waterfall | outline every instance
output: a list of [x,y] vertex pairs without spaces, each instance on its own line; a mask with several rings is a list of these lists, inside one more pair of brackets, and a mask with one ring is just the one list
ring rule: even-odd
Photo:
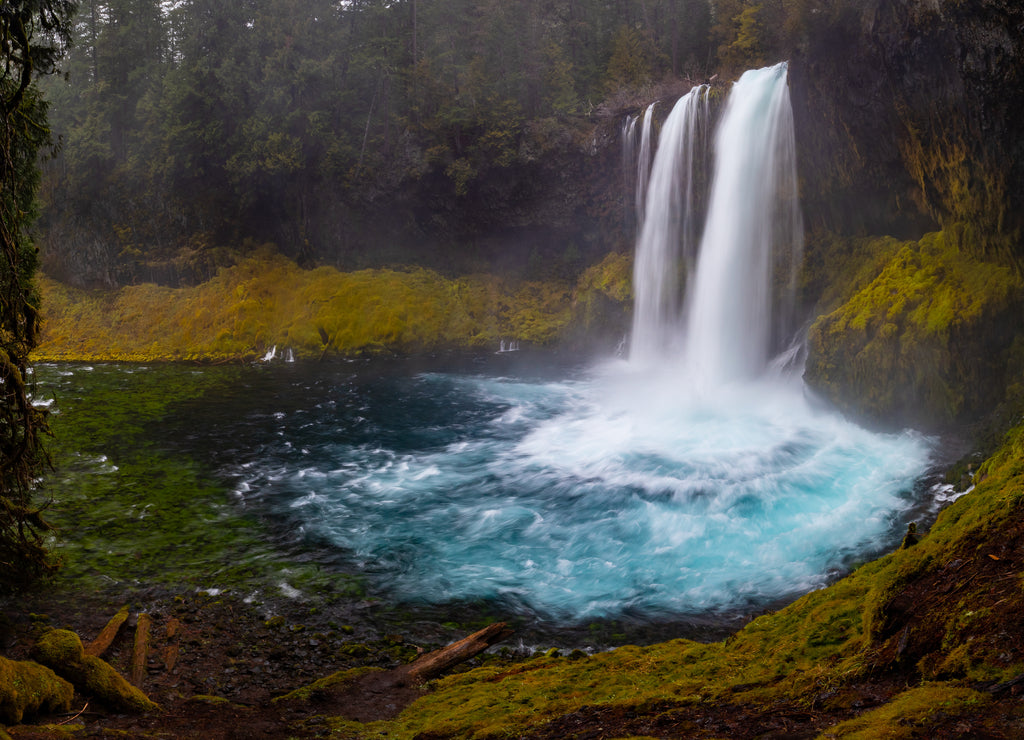
[[[685,356],[691,378],[704,385],[751,379],[763,371],[773,350],[778,349],[780,327],[773,324],[773,311],[792,304],[796,273],[802,254],[802,227],[798,199],[793,121],[787,82],[787,65],[783,63],[773,67],[746,72],[731,91],[715,140],[715,172],[696,272],[689,291]],[[776,268],[789,268],[776,297],[772,286],[777,284]]]
[[771,355],[785,338],[796,277],[802,253],[802,226],[798,204],[793,123],[787,83],[786,63],[746,73],[732,87],[714,137],[714,168],[703,234],[697,234],[698,197],[694,187],[699,171],[700,132],[706,129],[708,116],[705,90],[696,88],[679,100],[662,132],[648,185],[644,223],[637,241],[634,275],[635,302],[631,360],[650,364],[681,357],[689,380],[699,388],[754,378],[764,370]]
[[631,115],[624,119],[621,131],[622,159],[622,177],[624,185],[624,191],[626,206],[624,218],[629,227],[633,218],[632,209],[629,205],[631,198],[635,204],[636,181],[636,127],[639,117]]
[[[662,128],[645,193],[643,217],[640,221],[634,268],[635,305],[631,349],[631,360],[654,361],[677,342],[681,323],[679,278],[681,259],[691,260],[695,251],[696,235],[692,217],[695,211],[695,176],[699,170],[698,159],[705,147],[699,146],[706,131],[709,115],[706,86],[694,88],[677,102]],[[642,192],[638,184],[638,195]]]
[[636,169],[636,190],[635,203],[637,228],[641,230],[644,220],[644,212],[646,200],[646,195],[651,166],[651,136],[654,111],[657,102],[650,104],[644,113],[641,126],[640,143],[637,156]]
[[657,102],[650,104],[642,114],[627,117],[624,121],[621,133],[623,158],[623,174],[627,199],[633,200],[635,214],[633,215],[638,231],[643,222],[646,194],[651,167],[652,129],[653,116]]

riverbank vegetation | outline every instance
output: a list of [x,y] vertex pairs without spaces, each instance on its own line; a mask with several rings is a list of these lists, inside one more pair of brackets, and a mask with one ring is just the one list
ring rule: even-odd
[[558,340],[580,344],[622,336],[631,301],[629,257],[613,254],[584,273],[576,285],[560,281],[515,283],[490,274],[452,278],[421,268],[363,270],[344,274],[329,266],[306,270],[268,248],[231,268],[222,268],[212,280],[193,287],[174,288],[152,284],[128,286],[115,291],[84,291],[44,278],[39,283],[47,309],[40,344],[33,355],[38,360],[203,361],[251,361],[274,355],[307,361],[339,356],[423,353],[452,348],[497,350],[513,341],[526,346],[550,346]]

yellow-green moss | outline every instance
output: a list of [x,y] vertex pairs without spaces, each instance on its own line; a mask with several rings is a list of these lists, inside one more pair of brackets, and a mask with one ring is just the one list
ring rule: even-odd
[[34,356],[38,359],[93,360],[108,359],[129,361],[255,359],[274,347],[291,349],[297,358],[320,358],[325,352],[346,355],[379,352],[414,352],[453,346],[467,347],[494,346],[503,338],[543,345],[556,340],[571,318],[572,288],[561,283],[530,283],[514,286],[496,277],[480,275],[449,279],[425,269],[340,272],[327,266],[305,271],[283,257],[262,255],[221,271],[214,279],[196,287],[174,289],[152,285],[129,286],[114,292],[90,292],[73,289],[42,277],[40,281],[44,310],[43,336]]
[[42,711],[68,711],[73,696],[74,690],[71,684],[58,676],[50,669],[31,661],[13,661],[0,656],[0,722],[7,724],[17,724],[26,716],[30,716]]
[[45,632],[37,642],[35,652],[38,660],[69,681],[83,693],[95,697],[111,708],[132,713],[142,713],[159,709],[148,697],[118,674],[110,665],[98,657],[86,655],[80,639],[73,631],[55,629]]
[[228,699],[222,697],[210,695],[201,694],[199,695],[195,695],[189,698],[187,701],[199,704],[223,706],[232,704]]
[[898,417],[922,423],[947,423],[1002,400],[1011,334],[1017,330],[1016,319],[1024,294],[1024,284],[1009,267],[968,257],[962,246],[967,229],[928,234],[918,242],[904,242],[872,281],[847,297],[845,303],[816,321],[809,332],[808,380],[843,408],[878,418]]
[[983,708],[991,701],[990,697],[977,691],[940,684],[923,686],[905,691],[883,706],[868,711],[854,719],[838,724],[820,735],[819,739],[874,740],[881,738],[891,738],[896,740],[929,736],[928,729],[938,717],[948,722],[949,718],[967,712],[975,712]]
[[[14,738],[0,731],[0,740],[15,740],[20,737],[35,738],[46,738],[46,740],[61,740],[81,737],[80,733],[84,733],[86,725],[82,722],[63,724],[36,724],[15,728],[11,728],[14,733]],[[127,733],[120,731],[104,731],[104,737],[128,737]]]
[[633,301],[632,284],[632,255],[620,253],[610,253],[599,263],[587,269],[579,279],[572,296],[571,314],[568,321],[566,338],[576,342],[585,342],[619,340],[627,329]]
[[332,690],[340,690],[367,674],[377,672],[382,672],[383,669],[371,667],[360,667],[337,672],[272,700],[274,704],[280,702],[307,701],[325,694]]

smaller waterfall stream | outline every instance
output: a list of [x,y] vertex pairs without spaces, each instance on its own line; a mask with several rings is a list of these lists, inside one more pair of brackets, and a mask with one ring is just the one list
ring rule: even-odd
[[[631,359],[642,361],[655,361],[664,356],[667,347],[675,347],[680,327],[680,266],[684,257],[690,261],[695,253],[696,231],[693,221],[694,207],[694,179],[700,140],[707,126],[708,116],[707,89],[702,86],[694,88],[678,101],[663,125],[645,196],[643,219],[639,221],[639,233],[634,269],[635,300],[631,352]],[[648,109],[645,124],[652,118],[653,107]]]
[[635,202],[637,225],[641,229],[644,222],[646,198],[652,162],[652,126],[654,114],[657,102],[649,104],[642,117],[640,139],[636,165],[636,191]]

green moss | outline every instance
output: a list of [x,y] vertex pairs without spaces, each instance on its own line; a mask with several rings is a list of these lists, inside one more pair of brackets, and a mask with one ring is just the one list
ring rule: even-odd
[[24,718],[42,711],[47,712],[68,711],[74,692],[72,685],[55,674],[51,669],[30,661],[13,661],[0,656],[0,722],[7,724],[18,724]]
[[327,353],[346,355],[389,352],[410,353],[445,347],[493,347],[504,337],[543,346],[559,338],[572,318],[572,286],[556,282],[511,284],[492,276],[476,275],[450,279],[425,269],[359,271],[345,274],[327,266],[305,271],[283,257],[264,254],[220,271],[214,279],[196,287],[173,289],[151,285],[130,286],[115,292],[97,293],[75,290],[44,278],[40,282],[45,310],[42,340],[34,355],[37,359],[142,361],[252,359],[262,356],[272,347],[291,349],[297,358],[318,358]]
[[[810,329],[807,379],[842,408],[879,419],[895,418],[925,424],[949,423],[999,403],[1003,399],[1011,335],[1016,331],[1016,317],[1024,295],[1024,284],[1010,268],[968,257],[962,247],[963,233],[938,232],[901,245],[874,279],[846,296],[839,307],[820,317]],[[875,251],[883,255],[894,246],[889,243]]]
[[831,728],[818,737],[851,740],[875,740],[879,738],[914,738],[930,736],[928,729],[938,718],[948,723],[949,719],[963,713],[980,711],[992,700],[989,696],[973,690],[942,685],[928,685],[903,692],[883,706],[868,711],[854,719],[842,723]]
[[611,253],[599,263],[589,268],[581,275],[572,296],[571,316],[562,335],[572,339],[612,339],[617,341],[628,328],[633,303],[632,280],[633,262],[631,254]]
[[228,699],[221,697],[209,695],[204,695],[200,694],[189,697],[188,701],[200,704],[219,706],[224,706],[232,704]]
[[40,662],[48,666],[79,689],[84,694],[95,697],[106,705],[116,710],[134,713],[143,713],[159,709],[158,705],[149,700],[140,690],[130,684],[108,664],[100,658],[85,654],[80,638],[74,633],[67,630],[51,630],[43,634],[36,644],[36,655]]
[[[82,736],[86,728],[85,724],[81,722],[62,724],[33,724],[29,728],[23,727],[15,730],[16,737],[46,738],[46,740],[64,740]],[[11,736],[0,730],[0,740],[11,740]],[[105,732],[105,736],[127,736],[127,733],[115,732],[109,735]]]
[[383,669],[371,667],[361,667],[338,672],[281,696],[273,699],[273,703],[302,701],[303,702],[314,701],[334,691],[342,691],[347,686],[357,681],[365,675],[376,672],[383,672]]

